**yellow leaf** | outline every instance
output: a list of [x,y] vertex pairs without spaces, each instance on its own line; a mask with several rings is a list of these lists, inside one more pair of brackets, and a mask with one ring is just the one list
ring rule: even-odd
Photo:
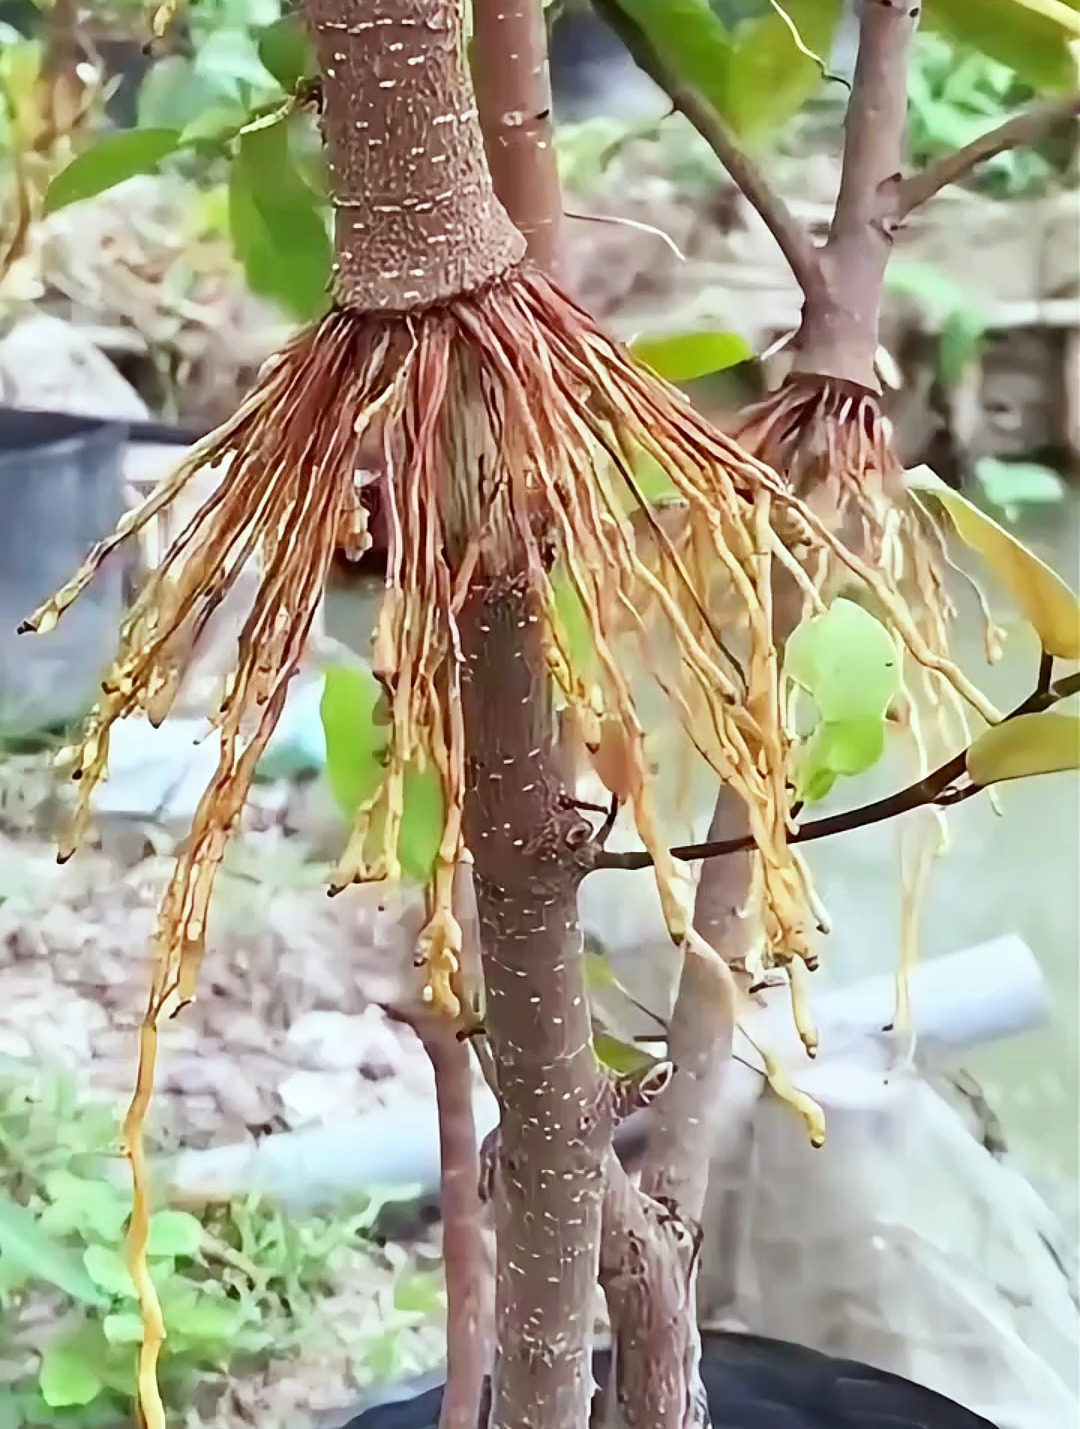
[[1018,540],[960,494],[949,487],[928,467],[922,465],[907,472],[908,489],[930,494],[944,506],[961,538],[980,553],[1007,587],[1020,610],[1034,628],[1046,652],[1056,657],[1071,660],[1080,659],[1080,600],[1061,577]]
[[1019,716],[989,729],[973,743],[967,754],[966,765],[971,779],[980,786],[1042,774],[1080,769],[1080,717],[1044,712]]

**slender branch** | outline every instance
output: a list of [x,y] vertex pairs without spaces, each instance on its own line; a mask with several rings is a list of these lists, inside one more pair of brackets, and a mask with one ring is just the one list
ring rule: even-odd
[[459,1041],[453,1023],[437,1013],[417,1017],[413,1022],[434,1070],[440,1146],[440,1197],[447,1304],[447,1380],[439,1417],[439,1429],[476,1429],[488,1359],[492,1314],[491,1284],[484,1230],[484,1211],[479,1192],[479,1161],[472,1095],[472,1069],[468,1042]]
[[1067,97],[1056,97],[1042,101],[964,146],[944,156],[899,182],[895,191],[897,217],[903,219],[945,187],[964,178],[977,166],[1002,153],[1037,142],[1046,132],[1080,115],[1080,95],[1073,94]]
[[[791,845],[807,843],[889,820],[917,808],[959,801],[959,794],[966,798],[982,791],[983,786],[971,785],[957,792],[950,787],[966,772],[967,748],[922,779],[897,792],[857,808],[808,822],[790,837]],[[1080,673],[1060,680],[1044,691],[1037,689],[1005,717],[1005,723],[1022,715],[1040,712],[1080,692]],[[747,836],[675,847],[671,851],[672,856],[683,862],[717,857],[753,848],[753,838]],[[645,851],[612,852],[597,851],[594,867],[632,871],[652,866],[652,857]]]
[[759,214],[777,243],[805,296],[822,289],[823,283],[818,251],[808,232],[746,154],[723,119],[700,93],[683,84],[656,52],[644,31],[616,0],[593,0],[593,7],[622,42],[639,68],[666,94],[675,110],[683,115],[713,151],[745,198]]

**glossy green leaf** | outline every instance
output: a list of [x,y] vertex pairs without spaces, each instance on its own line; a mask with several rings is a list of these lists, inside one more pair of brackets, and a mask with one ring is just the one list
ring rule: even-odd
[[641,335],[629,344],[631,354],[666,380],[676,384],[688,382],[726,369],[748,360],[753,356],[751,348],[739,334],[727,331],[694,330],[655,335]]
[[803,802],[814,802],[826,796],[838,777],[856,775],[875,765],[884,750],[885,715],[901,688],[900,664],[894,641],[887,630],[859,604],[838,598],[825,613],[803,622],[789,640],[785,657],[785,675],[811,696],[817,711],[817,726],[797,751],[794,774],[796,798]]
[[316,73],[314,50],[306,29],[297,15],[287,15],[260,32],[258,39],[258,55],[263,66],[286,91],[292,92],[302,80]]
[[98,1361],[105,1339],[100,1326],[85,1324],[47,1342],[42,1355],[38,1378],[40,1393],[50,1408],[61,1409],[90,1404],[107,1387],[98,1370]]
[[47,214],[74,203],[98,195],[137,175],[156,172],[162,162],[178,150],[181,135],[179,129],[162,128],[133,130],[110,135],[78,155],[54,177],[47,190],[44,207]]
[[1064,581],[1022,543],[959,493],[950,488],[926,465],[906,472],[906,485],[916,492],[933,496],[947,511],[961,539],[980,554],[1006,586],[1018,607],[1037,633],[1044,649],[1055,657],[1073,660],[1080,659],[1080,600]]
[[186,1212],[167,1209],[152,1214],[148,1231],[147,1256],[192,1259],[197,1255],[203,1240],[202,1226],[196,1217]]
[[958,44],[970,46],[1016,71],[1025,81],[1037,89],[1066,90],[1077,86],[1076,62],[1069,51],[1069,43],[1080,37],[1080,17],[1076,0],[1043,0],[1047,13],[1041,14],[1021,0],[928,0],[923,9],[922,24],[940,32]]
[[583,677],[591,668],[595,660],[595,646],[586,612],[568,571],[559,567],[550,577],[553,609],[558,628],[559,641],[573,672]]
[[[340,665],[327,669],[320,709],[327,749],[326,772],[331,791],[340,808],[351,817],[361,803],[374,797],[383,781],[387,732],[375,719],[381,688],[368,667]],[[443,831],[445,812],[441,782],[433,768],[407,768],[404,783],[404,802],[398,850],[403,876],[411,882],[425,883],[429,880]]]
[[966,758],[967,771],[974,783],[985,786],[1004,781],[1057,772],[1080,770],[1080,717],[1050,711],[1015,717],[989,729],[971,745]]
[[5,1197],[0,1195],[0,1258],[13,1265],[31,1279],[56,1288],[74,1300],[92,1306],[102,1305],[105,1298],[80,1261],[78,1255],[57,1240],[42,1227],[33,1211]]
[[289,146],[285,122],[243,132],[230,172],[229,195],[229,222],[233,243],[253,293],[276,302],[299,319],[312,319],[327,307],[331,259],[331,244],[325,216],[315,194],[296,169]]

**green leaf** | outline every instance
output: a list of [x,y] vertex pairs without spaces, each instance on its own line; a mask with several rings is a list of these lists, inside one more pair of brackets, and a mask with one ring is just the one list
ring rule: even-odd
[[147,1256],[192,1259],[197,1255],[203,1240],[203,1231],[199,1220],[191,1214],[175,1210],[162,1210],[152,1215],[149,1222],[147,1249]]
[[593,1046],[595,1055],[602,1066],[618,1075],[631,1075],[644,1071],[657,1064],[659,1060],[634,1043],[623,1041],[607,1033],[598,1031],[593,1034]]
[[1059,658],[1073,660],[1080,659],[1080,601],[1065,582],[1022,543],[961,495],[948,486],[926,465],[906,472],[906,484],[914,491],[931,495],[944,506],[962,540],[980,553],[1008,589],[1017,606],[1035,630],[1046,652]]
[[138,127],[142,130],[158,127],[182,130],[199,116],[223,102],[221,94],[210,80],[195,73],[193,61],[187,57],[171,55],[156,63],[149,72],[140,87],[137,110]]
[[200,1292],[185,1285],[168,1294],[162,1294],[162,1311],[168,1331],[173,1338],[199,1342],[205,1345],[220,1341],[226,1347],[251,1321],[254,1313],[252,1307],[205,1292]]
[[662,62],[685,84],[697,89],[708,98],[714,99],[717,75],[725,72],[732,47],[732,37],[728,29],[714,12],[708,0],[615,0],[619,7],[647,37]]
[[420,1316],[430,1319],[441,1313],[444,1308],[442,1276],[436,1274],[415,1272],[399,1275],[393,1290],[393,1303],[395,1310],[403,1314]]
[[195,51],[194,68],[196,75],[211,82],[220,93],[242,99],[252,91],[261,94],[272,92],[277,88],[275,77],[269,72],[260,57],[260,50],[250,31],[243,29],[214,29],[204,40]]
[[57,1169],[46,1176],[45,1188],[50,1204],[42,1213],[41,1222],[46,1229],[61,1236],[75,1232],[111,1243],[120,1241],[130,1208],[129,1198],[120,1194],[116,1188],[104,1179],[80,1177],[65,1169]]
[[882,624],[858,603],[841,598],[833,601],[828,610],[803,622],[793,633],[788,642],[785,659],[785,674],[813,697],[823,722],[854,721],[866,718],[883,719],[890,703],[901,690],[900,667],[894,640]]
[[110,1345],[132,1345],[141,1343],[143,1336],[143,1325],[141,1316],[136,1310],[112,1313],[104,1317],[102,1325],[105,1336]]
[[1015,717],[985,731],[971,746],[966,757],[967,772],[977,785],[986,786],[999,782],[1057,772],[1080,770],[1080,717],[1048,711]]
[[288,15],[261,31],[258,37],[258,54],[262,64],[286,92],[294,92],[301,81],[317,72],[314,51],[306,29],[297,16]]
[[595,661],[595,647],[587,615],[568,570],[563,566],[553,572],[550,578],[553,610],[558,629],[560,643],[574,675],[583,676],[592,668]]
[[[819,61],[827,63],[843,7],[843,0],[776,0],[784,15],[772,7],[763,17],[745,22],[736,32],[736,47],[726,61],[725,72],[714,81],[722,92],[721,113],[738,133],[749,135],[775,128],[793,116],[825,81]],[[805,54],[793,36],[792,25],[798,33]]]
[[[338,665],[326,670],[320,710],[326,742],[326,772],[331,791],[341,810],[352,817],[360,804],[374,797],[383,782],[387,729],[376,722],[376,708],[381,691],[377,681],[368,667]],[[435,769],[412,766],[405,771],[402,820],[397,851],[404,877],[413,883],[428,883],[442,836],[445,814],[443,790]]]
[[748,360],[753,356],[752,350],[741,336],[733,332],[704,330],[676,332],[651,336],[643,335],[630,342],[629,347],[634,357],[668,381],[676,384],[688,382],[731,367]]
[[403,806],[398,852],[403,877],[414,884],[425,884],[430,881],[441,841],[445,822],[445,803],[441,781],[433,769],[427,767],[423,769],[409,768],[404,777]]
[[1057,505],[1065,498],[1065,486],[1061,477],[1051,469],[1036,463],[1009,462],[990,457],[983,457],[978,460],[975,467],[975,476],[989,502],[1009,513],[1027,505]]
[[94,1284],[109,1295],[137,1299],[137,1291],[123,1255],[119,1251],[107,1246],[91,1245],[84,1250],[82,1259],[84,1267]]
[[234,246],[253,292],[278,303],[301,320],[316,318],[327,306],[331,259],[331,244],[325,218],[315,194],[298,173],[289,146],[285,122],[243,132],[231,169],[229,189],[229,220]]
[[864,608],[853,602],[838,598],[825,613],[803,622],[789,639],[785,657],[785,675],[811,696],[819,714],[817,726],[797,752],[795,767],[795,797],[802,802],[816,802],[830,791],[837,777],[859,775],[878,761],[884,748],[884,722],[889,706],[901,689],[900,665],[894,641],[887,630]]
[[44,207],[46,213],[51,213],[71,204],[99,194],[136,175],[156,172],[162,161],[178,150],[181,135],[179,129],[161,128],[133,130],[110,135],[91,148],[82,152],[54,177],[47,190]]
[[41,1226],[34,1212],[6,1198],[0,1198],[0,1256],[34,1280],[53,1286],[75,1300],[88,1305],[101,1306],[105,1299],[75,1253],[49,1235]]
[[956,42],[976,49],[1014,70],[1028,83],[1037,89],[1066,90],[1076,86],[1076,64],[1069,51],[1069,42],[1080,36],[1080,17],[1076,17],[1076,29],[1070,33],[1069,26],[1078,7],[1074,0],[1050,0],[1046,14],[1040,14],[1021,0],[930,0],[923,8],[922,23]]
[[39,1370],[39,1387],[42,1397],[50,1407],[59,1409],[90,1404],[107,1387],[98,1370],[98,1362],[102,1348],[107,1344],[100,1326],[85,1324],[72,1331],[49,1341],[44,1349]]
[[352,815],[361,804],[375,795],[383,780],[383,755],[386,745],[386,729],[375,722],[376,707],[381,691],[377,680],[367,666],[335,665],[326,670],[320,709],[327,749],[326,772],[332,795],[343,812]]

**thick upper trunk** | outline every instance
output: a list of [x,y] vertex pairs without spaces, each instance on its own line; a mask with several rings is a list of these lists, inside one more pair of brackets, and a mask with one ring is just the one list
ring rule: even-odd
[[323,120],[335,217],[334,297],[343,305],[366,311],[416,311],[484,285],[520,260],[526,245],[495,197],[485,159],[474,98],[463,62],[460,0],[303,0],[304,11],[315,41],[323,87]]

